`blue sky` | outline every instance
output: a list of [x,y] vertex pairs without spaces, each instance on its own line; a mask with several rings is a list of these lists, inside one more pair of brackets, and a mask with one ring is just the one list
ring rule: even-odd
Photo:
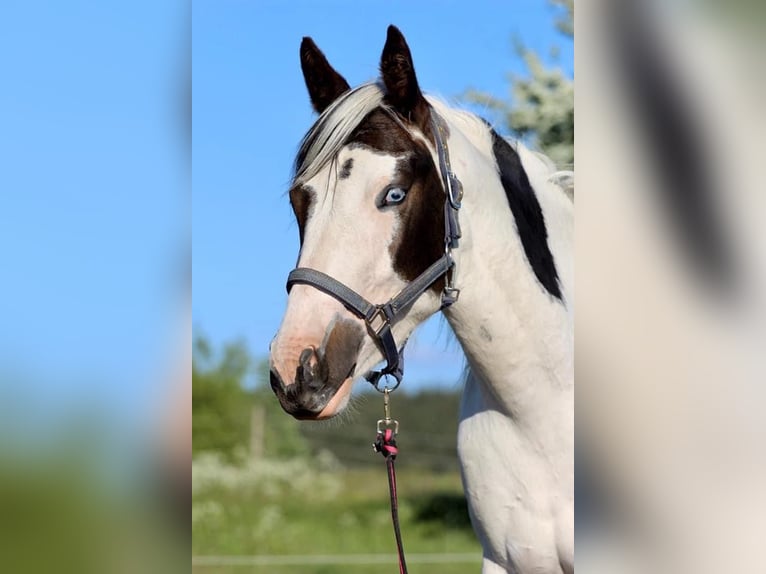
[[[503,97],[507,92],[506,73],[524,71],[512,50],[513,35],[545,56],[553,45],[560,46],[560,63],[571,73],[572,45],[553,30],[554,9],[544,0],[509,2],[388,2],[199,0],[193,4],[190,35],[190,5],[176,0],[118,2],[11,0],[0,5],[0,370],[0,420],[10,405],[23,404],[30,410],[16,410],[31,422],[82,407],[86,397],[107,417],[145,414],[163,389],[157,384],[180,355],[184,276],[189,237],[193,235],[193,308],[195,328],[217,345],[243,338],[255,356],[263,356],[281,318],[285,303],[284,280],[297,255],[297,231],[285,196],[296,144],[313,120],[296,56],[302,35],[311,35],[353,85],[375,76],[387,24],[396,23],[409,39],[422,88],[449,99],[472,87]],[[408,347],[408,387],[415,388],[432,380],[454,385],[463,362],[436,322]],[[192,49],[194,121],[191,167],[182,109],[190,40]]]
[[[451,101],[470,87],[504,98],[508,95],[507,73],[525,74],[524,66],[514,54],[512,38],[517,38],[548,62],[561,66],[571,77],[573,43],[556,32],[553,22],[558,11],[544,0],[445,2],[390,1],[383,3],[339,1],[254,2],[210,0],[193,3],[193,84],[194,88],[193,187],[193,309],[195,333],[204,333],[215,345],[242,338],[255,355],[264,355],[280,322],[286,300],[284,281],[298,253],[298,235],[286,196],[296,146],[314,118],[304,86],[297,51],[302,37],[311,36],[336,68],[353,86],[375,77],[388,24],[399,26],[410,44],[421,88]],[[406,384],[410,389],[437,382],[448,388],[456,388],[463,361],[456,344],[446,336],[447,327],[433,320],[408,344]],[[559,47],[558,60],[550,59],[550,48]]]
[[183,136],[180,106],[188,48],[184,2],[167,1],[98,2],[25,0],[0,3],[0,316],[0,419],[7,418],[9,407],[32,424],[81,408],[86,399],[102,406],[107,419],[115,413],[144,413],[163,369],[169,369],[180,344],[179,318],[182,277],[189,251],[190,210],[188,145]]

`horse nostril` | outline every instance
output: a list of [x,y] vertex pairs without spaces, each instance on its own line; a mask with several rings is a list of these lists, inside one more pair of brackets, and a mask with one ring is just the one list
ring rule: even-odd
[[314,347],[308,347],[303,350],[299,357],[299,365],[296,372],[296,382],[306,384],[311,389],[317,389],[323,387],[327,380],[327,374],[325,364],[326,363]]
[[[311,370],[316,361],[316,352],[313,347],[309,347],[304,349],[301,353],[299,357],[299,363],[304,369]],[[314,361],[311,360],[314,359]]]

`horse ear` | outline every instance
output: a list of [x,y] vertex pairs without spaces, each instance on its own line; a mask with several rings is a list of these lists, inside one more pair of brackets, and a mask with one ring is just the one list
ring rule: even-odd
[[348,82],[331,66],[324,55],[310,37],[303,37],[300,49],[300,59],[305,82],[308,90],[312,105],[316,112],[321,114],[326,108],[342,94],[350,89]]
[[383,81],[387,91],[386,99],[401,115],[420,124],[428,119],[428,105],[419,88],[410,51],[405,39],[401,32],[396,26],[390,25],[387,31],[387,39],[381,56],[380,69]]

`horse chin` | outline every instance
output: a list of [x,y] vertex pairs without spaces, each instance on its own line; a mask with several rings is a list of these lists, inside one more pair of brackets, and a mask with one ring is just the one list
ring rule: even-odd
[[309,419],[311,420],[324,420],[332,418],[344,411],[350,400],[352,384],[352,377],[348,377],[341,385],[338,390],[321,411]]

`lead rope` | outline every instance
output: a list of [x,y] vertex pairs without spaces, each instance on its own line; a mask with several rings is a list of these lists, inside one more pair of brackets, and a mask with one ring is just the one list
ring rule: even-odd
[[387,387],[382,390],[384,397],[384,418],[377,421],[377,430],[376,439],[373,445],[374,451],[380,453],[385,457],[389,487],[392,522],[397,546],[399,571],[400,574],[407,574],[407,570],[400,528],[398,513],[398,502],[396,478],[395,461],[398,451],[395,438],[398,433],[399,423],[390,416],[389,396],[392,389]]

